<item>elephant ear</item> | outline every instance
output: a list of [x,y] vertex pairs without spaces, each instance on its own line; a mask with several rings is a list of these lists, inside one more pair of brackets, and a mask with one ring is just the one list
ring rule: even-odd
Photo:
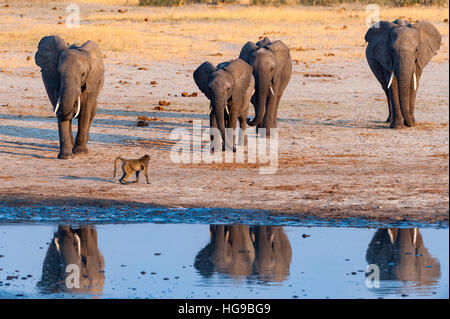
[[441,39],[441,35],[439,32],[431,23],[421,21],[412,25],[411,27],[419,31],[420,40],[420,44],[417,62],[422,71],[434,55],[436,55],[440,47]]
[[376,23],[366,32],[365,39],[368,43],[368,47],[366,51],[374,57],[386,70],[391,71],[393,67],[393,62],[391,54],[388,48],[388,40],[390,32],[394,28],[398,27],[400,26],[392,22],[384,21],[380,21]]
[[224,70],[232,74],[234,81],[234,85],[232,93],[232,96],[237,98],[241,97],[245,97],[248,89],[251,84],[251,81],[253,76],[252,74],[253,68],[242,59],[235,59],[229,63],[227,67],[224,68]]
[[410,25],[410,22],[408,20],[402,19],[396,19],[396,20],[392,22],[396,24],[397,24],[397,25],[406,27]]
[[62,51],[68,49],[68,44],[63,39],[55,35],[43,37],[38,44],[38,49],[35,55],[35,62],[40,67],[45,88],[52,105],[55,106],[57,102],[58,92],[60,85],[60,76],[58,70],[58,66],[59,56]]
[[212,94],[208,85],[209,81],[210,78],[213,72],[216,71],[216,67],[206,60],[205,62],[200,65],[194,72],[193,76],[195,82],[200,90],[204,93],[206,97],[210,100],[212,99]]
[[271,43],[271,41],[268,37],[264,37],[264,38],[256,43],[256,44],[258,47],[262,47],[266,46]]
[[250,41],[249,40],[242,48],[239,57],[241,59],[248,63],[250,63],[250,59],[252,55],[252,53],[258,49],[260,48],[254,43]]
[[78,48],[78,49],[87,53],[89,57],[89,72],[86,79],[86,89],[88,93],[93,94],[98,94],[101,89],[102,89],[104,81],[104,68],[103,57],[101,51],[99,47],[94,41],[88,41]]
[[222,62],[218,64],[216,68],[217,68],[217,70],[226,68],[230,63],[232,61],[225,61],[227,62]]

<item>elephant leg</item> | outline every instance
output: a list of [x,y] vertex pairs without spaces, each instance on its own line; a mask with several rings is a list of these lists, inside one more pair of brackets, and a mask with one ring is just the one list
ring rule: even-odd
[[239,145],[244,145],[244,146],[248,145],[248,138],[246,132],[247,125],[246,118],[242,117],[239,117],[238,119],[240,124],[239,141]]
[[[211,147],[211,151],[216,151],[221,149],[222,147],[222,145],[220,139],[216,139],[214,138],[215,136],[214,134],[210,134]],[[215,112],[212,111],[210,115],[210,128],[212,128],[216,129],[216,133],[218,132],[218,128],[217,121],[216,117]]]
[[389,113],[387,120],[386,118],[386,123],[391,123],[393,120],[393,109],[392,100],[390,96],[390,92],[389,89],[386,89],[385,92],[387,100],[388,105],[388,109]]
[[410,90],[409,100],[410,112],[410,117],[412,124],[415,124],[416,121],[415,120],[414,112],[415,106],[417,87],[415,91],[413,86]]
[[[60,159],[67,159],[75,157],[72,151],[72,144],[71,140],[70,135],[72,135],[72,131],[70,129],[70,120],[68,120],[62,121],[58,119],[58,128],[60,144],[60,151],[58,155],[59,160]],[[73,135],[72,138],[73,140]]]
[[73,153],[78,154],[88,153],[87,143],[89,139],[89,128],[92,121],[91,117],[91,113],[92,109],[91,110],[92,103],[89,103],[89,97],[86,98],[88,99],[83,102],[84,99],[82,98],[81,110],[78,119],[78,130],[73,151]]
[[263,121],[263,126],[266,130],[266,137],[270,137],[270,128],[276,128],[277,126],[276,120],[277,112],[276,108],[277,104],[277,100],[279,100],[276,93],[275,94],[269,94],[269,95],[266,106],[266,110],[265,115]]
[[236,151],[235,146],[235,135],[236,125],[238,118],[237,112],[231,112],[230,117],[230,128],[233,130],[231,131],[232,137],[232,142],[233,152],[235,152]]
[[70,120],[69,123],[69,129],[71,144],[71,148],[73,148],[74,144],[74,140],[72,128],[72,120]]
[[404,121],[400,107],[399,94],[397,81],[395,77],[394,78],[390,87],[392,100],[391,100],[393,112],[393,120],[390,126],[392,128],[398,129],[404,127]]

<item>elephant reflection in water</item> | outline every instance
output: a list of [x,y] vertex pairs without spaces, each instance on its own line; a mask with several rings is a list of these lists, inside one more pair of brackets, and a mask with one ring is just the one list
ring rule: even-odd
[[[66,226],[58,226],[58,230],[54,234],[53,239],[49,246],[43,265],[42,277],[38,285],[44,292],[57,292],[61,291],[73,293],[102,294],[104,283],[105,278],[104,273],[104,259],[98,248],[97,241],[97,232],[94,226],[83,226],[77,229]],[[74,265],[78,266],[79,272],[79,288],[68,288],[66,285],[66,278],[72,274],[73,270],[66,272],[67,265]]]
[[420,232],[417,228],[403,229],[392,228],[388,229],[378,229],[369,245],[366,255],[366,259],[369,264],[377,264],[380,270],[380,280],[390,280],[409,281],[414,282],[418,285],[430,285],[440,278],[440,263],[436,258],[432,257],[424,245]]
[[246,277],[256,273],[261,280],[282,282],[289,273],[289,267],[291,262],[292,252],[288,238],[281,227],[277,226],[260,226],[250,227],[246,225],[210,225],[210,243],[197,254],[194,265],[201,274],[206,277],[211,276],[213,272],[226,273],[234,277]]

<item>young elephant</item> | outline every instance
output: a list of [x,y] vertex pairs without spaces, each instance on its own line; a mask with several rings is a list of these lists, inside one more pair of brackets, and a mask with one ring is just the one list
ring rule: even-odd
[[255,44],[255,43],[248,41],[241,50],[239,57],[248,63],[253,67],[253,73],[255,80],[255,93],[252,101],[255,108],[255,118],[247,123],[251,126],[266,129],[266,136],[270,136],[270,128],[277,128],[277,114],[279,102],[284,91],[289,82],[292,71],[292,60],[289,52],[289,48],[281,41],[273,41],[266,37]]
[[[236,121],[239,120],[241,132],[239,142],[241,144],[245,143],[246,120],[251,97],[254,91],[254,79],[252,73],[252,67],[244,61],[240,59],[236,59],[231,61],[221,63],[216,67],[209,62],[202,63],[194,72],[194,78],[195,82],[200,89],[210,101],[210,127],[219,129],[222,139],[222,149],[225,150],[226,137],[225,127],[233,129],[233,146],[227,145],[235,151],[234,136],[234,130],[236,127]],[[211,142],[215,139],[211,134]]]
[[417,90],[420,78],[424,68],[440,48],[441,36],[438,30],[430,23],[421,21],[411,24],[407,21],[398,19],[393,22],[381,21],[372,26],[365,35],[365,39],[368,43],[366,50],[366,56],[369,66],[385,92],[387,98],[389,110],[389,116],[386,122],[391,123],[391,128],[400,128],[405,125],[409,127],[415,125],[414,110]]
[[[57,117],[60,145],[59,159],[66,159],[74,157],[74,154],[87,153],[87,144],[89,137],[89,130],[96,112],[97,97],[103,86],[104,80],[104,67],[102,54],[96,42],[88,41],[81,46],[70,46],[60,37],[54,35],[43,37],[40,42],[35,57],[36,64],[41,67],[42,78],[49,98]],[[72,133],[72,119],[78,118],[78,130],[75,142]]]

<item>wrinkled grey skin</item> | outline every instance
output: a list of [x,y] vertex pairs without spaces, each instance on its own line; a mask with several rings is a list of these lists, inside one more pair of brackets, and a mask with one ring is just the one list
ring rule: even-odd
[[264,281],[280,282],[284,281],[289,274],[289,270],[292,257],[292,250],[286,234],[281,226],[258,226],[251,229],[254,240],[255,250],[256,254],[254,264],[254,269],[260,279]]
[[252,272],[252,266],[255,256],[255,251],[250,233],[249,226],[245,225],[210,225],[210,243],[203,249],[199,253],[196,258],[194,265],[200,272],[203,276],[210,276],[214,270],[222,273],[226,273],[234,277],[249,276]]
[[[75,154],[88,153],[87,144],[89,137],[89,130],[96,112],[97,104],[97,98],[103,86],[104,80],[104,65],[101,51],[95,42],[88,41],[79,47],[74,45],[70,46],[60,37],[54,35],[43,37],[40,42],[35,57],[35,62],[41,69],[43,81],[50,101],[55,109],[59,98],[59,107],[56,113],[58,124],[60,146],[59,159],[66,159],[73,158]],[[80,111],[78,117],[78,130],[75,141],[72,134],[72,121],[78,110],[78,97],[80,97]]]
[[[200,89],[210,101],[210,127],[219,129],[222,139],[222,149],[225,149],[225,139],[226,133],[225,128],[232,128],[233,132],[236,127],[236,121],[239,120],[241,130],[243,134],[246,130],[246,119],[250,101],[254,88],[254,79],[252,75],[252,67],[239,58],[231,61],[221,63],[216,67],[207,61],[201,64],[194,72],[194,78],[195,82]],[[232,149],[235,151],[234,137],[234,132]],[[227,106],[229,114],[224,110]],[[211,142],[215,139],[211,134]]]
[[248,42],[242,47],[239,57],[248,63],[253,67],[253,73],[255,80],[255,92],[252,98],[252,102],[255,108],[255,119],[247,121],[249,125],[259,128],[266,128],[266,135],[270,136],[270,128],[277,128],[277,114],[279,102],[284,91],[289,82],[292,71],[292,60],[289,52],[289,48],[281,41],[271,42],[269,38],[265,37],[264,39],[256,43]]
[[246,225],[210,225],[210,243],[201,250],[200,250],[195,259],[194,266],[204,277],[210,277],[214,272],[225,273],[235,277],[249,277],[255,274],[261,280],[275,282],[282,282],[289,274],[289,269],[292,257],[292,251],[289,241],[281,226],[256,226],[250,227]]
[[[367,31],[365,39],[368,43],[366,50],[366,56],[369,66],[385,92],[388,101],[389,115],[386,122],[391,123],[391,128],[401,128],[405,125],[411,128],[415,123],[414,111],[416,96],[420,78],[424,68],[440,48],[441,36],[437,29],[432,24],[422,21],[412,24],[405,20],[398,19],[393,22],[383,21],[378,22]],[[387,88],[392,71],[394,76],[391,86]],[[415,72],[417,86],[415,91],[413,76]]]
[[[55,233],[52,241],[49,246],[43,265],[42,278],[37,285],[45,292],[64,291],[74,293],[102,293],[105,278],[104,273],[104,259],[98,248],[96,229],[92,226],[84,226],[78,229],[60,225]],[[79,288],[68,288],[66,285],[66,277],[72,273],[66,272],[66,267],[71,264],[79,266],[80,274],[80,279]]]
[[393,228],[389,229],[381,229],[377,230],[369,244],[366,254],[366,259],[369,264],[377,264],[380,270],[380,280],[389,280],[410,281],[415,282],[415,286],[428,285],[432,285],[441,277],[440,262],[430,254],[424,244],[423,239],[418,228],[403,229]]

